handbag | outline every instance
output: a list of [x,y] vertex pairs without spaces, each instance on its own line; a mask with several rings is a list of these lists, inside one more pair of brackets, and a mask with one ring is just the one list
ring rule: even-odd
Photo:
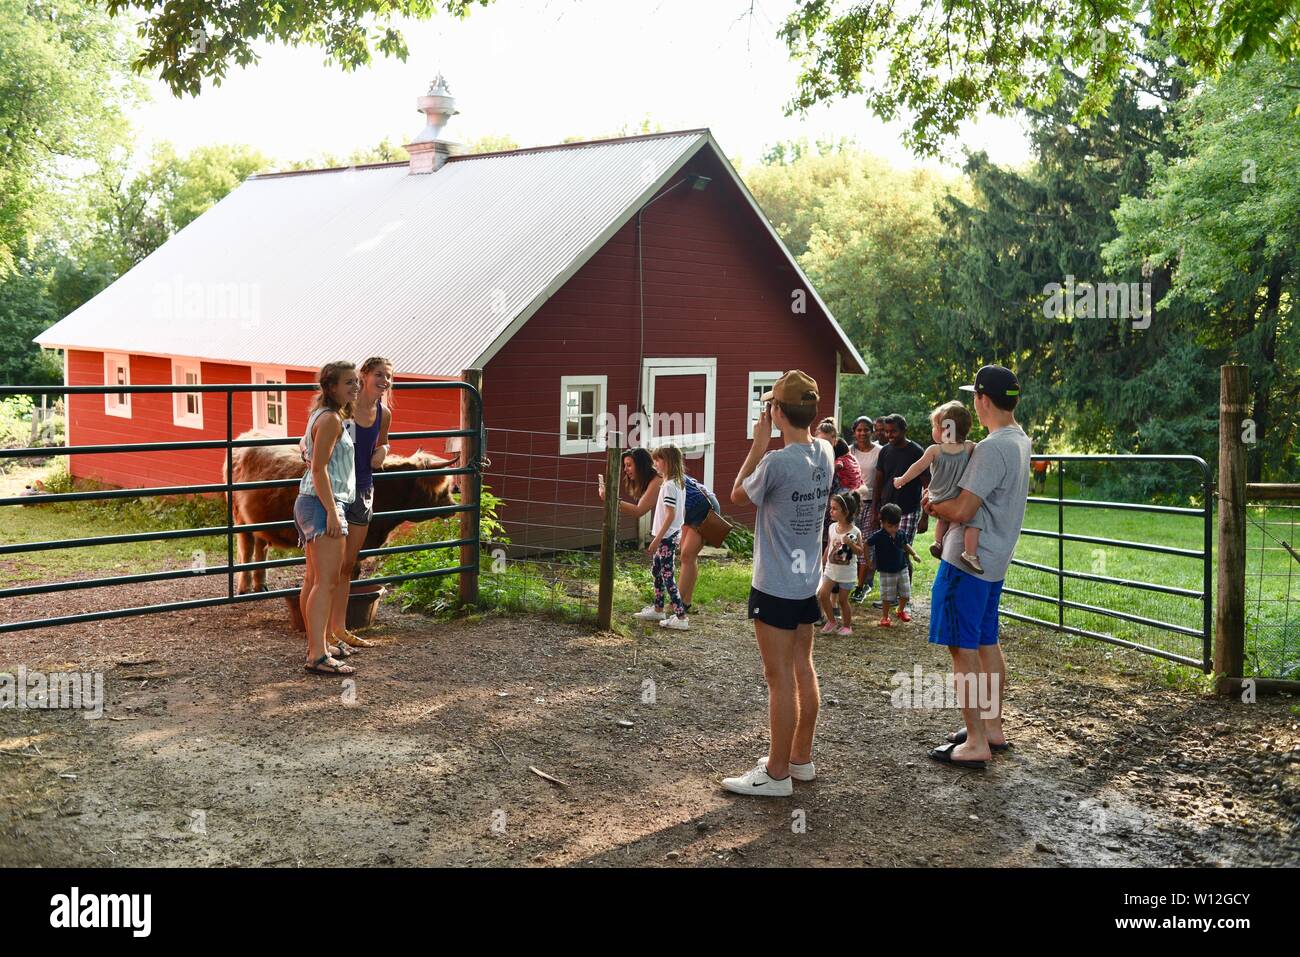
[[733,525],[716,510],[711,507],[708,513],[698,526],[700,534],[705,543],[713,547],[721,547],[725,539],[732,529]]

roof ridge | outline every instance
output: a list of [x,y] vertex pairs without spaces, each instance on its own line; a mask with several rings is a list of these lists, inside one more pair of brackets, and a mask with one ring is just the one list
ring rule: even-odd
[[488,152],[456,155],[450,156],[447,162],[464,161],[510,155],[581,148],[588,146],[639,141],[693,135],[709,134],[709,128],[696,128],[617,137],[611,137],[566,143],[553,144]]
[[[460,162],[478,159],[580,148],[590,146],[692,135],[710,134],[709,128],[696,128],[634,135],[519,148],[511,150],[505,150],[449,156],[447,162]],[[409,165],[409,160],[403,160],[314,169],[278,171],[249,175],[247,181],[362,170],[392,168]]]
[[391,168],[409,165],[409,160],[400,160],[377,163],[357,164],[346,166],[312,169],[276,171],[253,174],[247,177],[245,181],[254,180],[280,178],[318,174],[371,169]]

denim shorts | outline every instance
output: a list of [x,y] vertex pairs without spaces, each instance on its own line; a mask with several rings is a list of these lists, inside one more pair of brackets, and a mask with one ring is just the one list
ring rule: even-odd
[[344,513],[348,525],[367,526],[371,523],[373,512],[373,502],[374,490],[373,486],[365,491],[358,491],[355,500],[345,508]]
[[[299,547],[305,547],[305,544],[326,533],[327,529],[327,519],[324,505],[317,496],[300,494],[294,504],[294,521],[299,535]],[[348,522],[343,506],[336,502],[335,506],[340,522],[342,535],[346,537],[348,530]]]

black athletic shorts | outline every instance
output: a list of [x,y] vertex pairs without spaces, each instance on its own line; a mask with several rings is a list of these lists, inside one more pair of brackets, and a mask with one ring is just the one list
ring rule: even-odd
[[788,599],[776,597],[751,587],[748,605],[747,618],[761,621],[769,626],[785,630],[795,630],[800,624],[814,624],[821,616],[819,605],[815,594],[805,599]]

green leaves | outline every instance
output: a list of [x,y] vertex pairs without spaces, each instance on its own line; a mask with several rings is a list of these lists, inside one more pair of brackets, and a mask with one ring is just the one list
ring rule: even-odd
[[467,15],[474,6],[486,6],[491,0],[268,0],[241,0],[228,4],[215,4],[205,0],[106,0],[109,14],[135,22],[143,47],[132,63],[138,73],[157,71],[174,95],[198,95],[205,81],[219,86],[231,65],[246,66],[258,61],[253,45],[258,41],[322,47],[327,61],[349,71],[372,61],[372,46],[382,54],[405,60],[408,50],[403,36],[391,21],[404,19],[427,20],[440,11],[459,18]]
[[1283,64],[1264,54],[1226,71],[1187,102],[1179,114],[1181,156],[1155,165],[1150,188],[1122,202],[1116,215],[1118,236],[1105,247],[1105,259],[1114,269],[1140,267],[1169,270],[1170,292],[1158,306],[1157,315],[1194,314],[1188,334],[1251,366],[1254,391],[1252,412],[1260,439],[1249,460],[1252,480],[1268,474],[1292,480],[1298,475],[1297,438],[1300,431],[1300,338],[1295,313],[1300,277],[1300,126],[1289,99],[1277,91],[1300,88],[1300,60]]
[[932,155],[967,122],[986,112],[1002,116],[1024,105],[1041,110],[1058,100],[1073,73],[1085,79],[1084,90],[1074,103],[1073,121],[1084,126],[1104,113],[1125,78],[1133,77],[1143,69],[1139,52],[1144,31],[1165,40],[1172,54],[1197,67],[1203,75],[1214,75],[1230,63],[1244,63],[1260,50],[1279,60],[1300,54],[1300,0],[1229,0],[1211,7],[1186,0],[918,0],[914,3],[812,1],[799,3],[778,31],[801,69],[788,112],[799,112],[833,99],[861,95],[868,109],[886,121],[906,112],[912,122],[904,141],[919,154]]

